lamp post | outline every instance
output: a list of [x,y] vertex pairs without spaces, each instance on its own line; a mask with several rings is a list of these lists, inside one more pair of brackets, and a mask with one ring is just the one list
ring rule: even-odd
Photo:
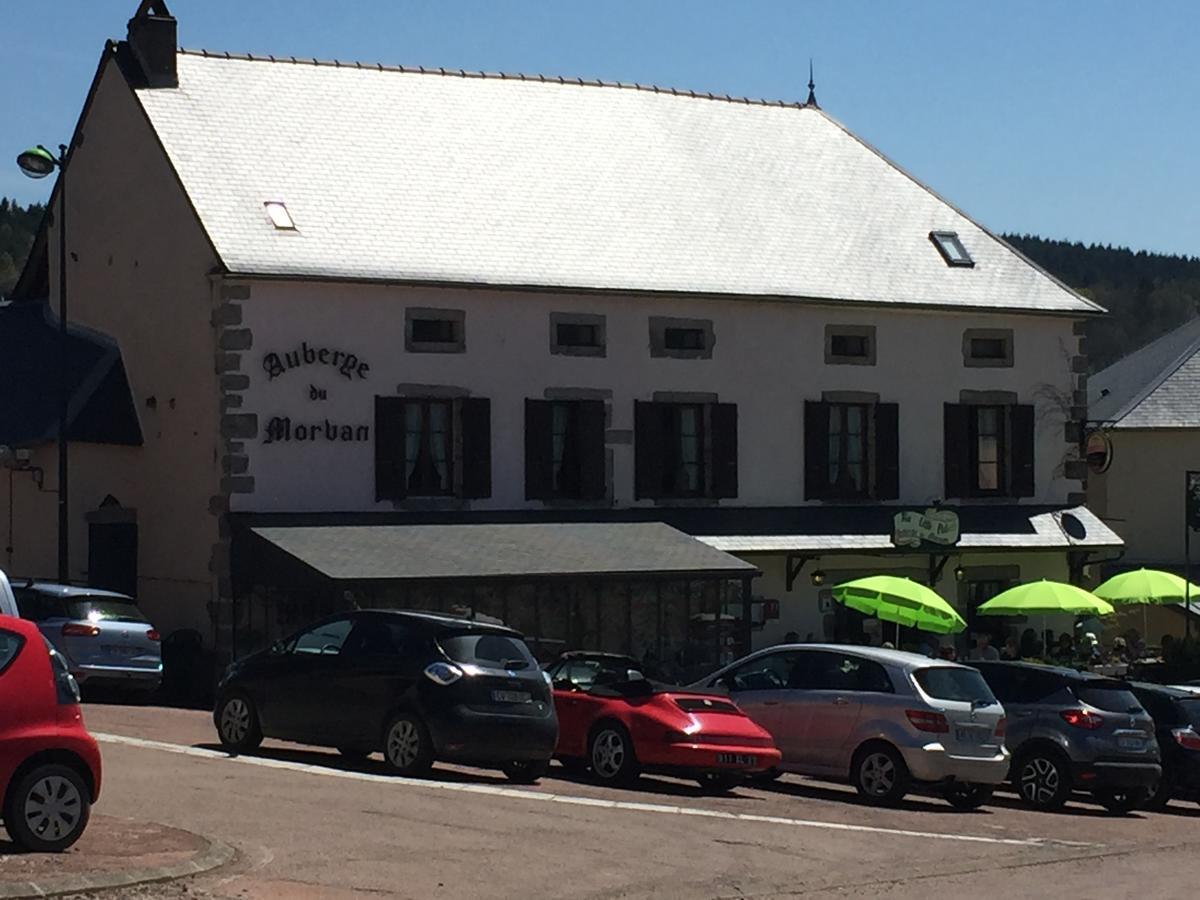
[[69,391],[68,366],[66,228],[66,165],[68,161],[68,147],[60,143],[58,157],[41,145],[25,151],[17,157],[17,163],[23,173],[32,178],[39,179],[48,176],[57,168],[59,172],[58,190],[59,276],[58,282],[59,294],[58,398],[59,402],[58,431],[58,582],[67,583],[69,579],[68,459],[68,443],[67,438]]

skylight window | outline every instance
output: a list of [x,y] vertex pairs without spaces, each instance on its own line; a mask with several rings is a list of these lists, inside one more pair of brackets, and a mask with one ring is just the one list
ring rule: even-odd
[[974,262],[959,238],[956,232],[944,231],[933,231],[929,236],[948,265],[959,267],[974,267]]
[[295,231],[297,228],[285,204],[280,201],[268,201],[263,204],[267,214],[274,227],[278,230],[290,230]]

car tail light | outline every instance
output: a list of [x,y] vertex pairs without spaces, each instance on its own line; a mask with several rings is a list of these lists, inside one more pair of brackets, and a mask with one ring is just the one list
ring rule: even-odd
[[156,642],[160,642],[161,637],[158,631],[154,629],[151,629],[146,632],[146,637],[149,641]]
[[1102,716],[1083,709],[1068,709],[1060,712],[1061,718],[1069,725],[1089,730],[1096,730],[1102,727],[1104,720]]
[[920,731],[936,733],[947,733],[949,729],[948,722],[944,714],[937,712],[911,709],[906,711],[906,715],[915,728]]
[[1003,740],[1006,734],[1006,717],[1000,717],[995,727],[994,737]]
[[1200,751],[1200,735],[1191,726],[1184,728],[1173,729],[1172,734],[1176,742],[1182,747],[1187,750]]
[[61,632],[63,637],[94,637],[100,635],[100,629],[97,625],[77,623],[67,623],[62,626]]
[[445,662],[438,661],[430,664],[424,670],[424,674],[432,681],[440,685],[445,686],[452,684],[462,678],[464,673],[459,667]]

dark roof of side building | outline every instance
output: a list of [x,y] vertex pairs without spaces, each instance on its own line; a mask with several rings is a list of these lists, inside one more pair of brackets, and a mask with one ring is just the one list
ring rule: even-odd
[[1121,429],[1200,428],[1200,316],[1118,360],[1088,379],[1089,417],[1092,421]]

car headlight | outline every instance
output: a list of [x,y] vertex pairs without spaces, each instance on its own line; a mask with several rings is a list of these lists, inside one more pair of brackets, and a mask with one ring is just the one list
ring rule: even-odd
[[464,673],[460,668],[449,663],[439,661],[430,664],[424,669],[424,673],[429,679],[437,684],[444,686],[450,685],[463,677]]

